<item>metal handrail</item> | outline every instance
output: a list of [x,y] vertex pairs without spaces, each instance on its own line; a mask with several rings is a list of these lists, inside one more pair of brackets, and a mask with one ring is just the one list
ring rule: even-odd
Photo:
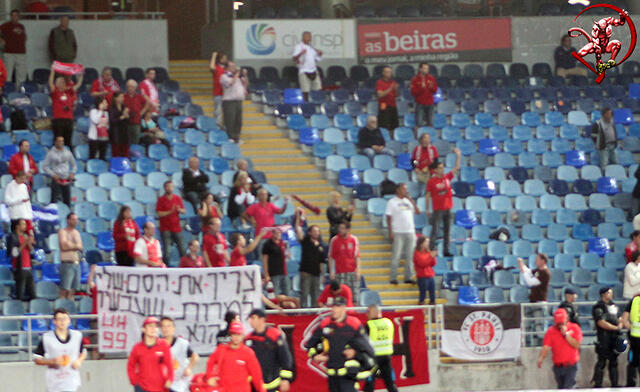
[[[140,19],[163,19],[166,13],[162,12],[157,12],[152,12],[21,12],[20,15],[23,18],[28,17],[29,19],[44,20],[43,18],[47,18],[47,20],[57,19],[63,16],[78,17],[82,17],[82,19],[92,19],[96,20],[102,17],[108,16],[112,18],[119,16],[138,16],[143,17]],[[5,18],[9,15],[4,13],[0,15],[1,18]]]

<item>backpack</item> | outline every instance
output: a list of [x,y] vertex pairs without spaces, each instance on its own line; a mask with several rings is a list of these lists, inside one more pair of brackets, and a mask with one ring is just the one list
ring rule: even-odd
[[24,111],[20,109],[14,109],[11,114],[10,117],[11,126],[11,130],[24,130],[29,129],[27,123],[26,117]]

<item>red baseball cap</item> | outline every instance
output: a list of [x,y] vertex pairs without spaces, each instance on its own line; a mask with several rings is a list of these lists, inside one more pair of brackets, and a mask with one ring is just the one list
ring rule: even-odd
[[567,321],[568,317],[568,315],[567,311],[563,308],[558,308],[554,313],[554,323],[557,324],[563,324]]
[[149,324],[159,324],[159,320],[155,317],[154,316],[150,316],[146,318],[145,319],[143,323],[143,327]]
[[242,323],[238,322],[232,322],[230,325],[228,330],[229,334],[237,334],[244,335],[244,327]]

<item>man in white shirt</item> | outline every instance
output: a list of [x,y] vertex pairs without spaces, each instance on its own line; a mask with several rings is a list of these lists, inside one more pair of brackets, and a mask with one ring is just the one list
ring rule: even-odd
[[169,390],[171,392],[188,392],[193,369],[200,356],[192,350],[189,342],[185,339],[175,335],[176,328],[174,320],[171,317],[163,316],[160,323],[162,336],[171,346],[171,353],[174,369],[174,378]]
[[159,241],[154,237],[155,231],[155,224],[148,220],[143,227],[143,236],[136,240],[134,247],[134,251],[135,267],[158,267],[162,268],[167,266],[162,262],[162,250]]
[[24,171],[19,171],[16,175],[15,179],[10,182],[5,188],[4,203],[8,206],[11,223],[11,230],[13,231],[19,219],[24,219],[27,223],[27,233],[31,232],[33,228],[32,223],[33,217],[33,213],[29,195],[29,191],[26,184],[27,180],[27,176]]
[[314,48],[311,44],[312,36],[308,30],[302,33],[302,41],[295,46],[293,54],[293,59],[297,64],[299,71],[299,84],[304,96],[305,101],[308,100],[308,93],[312,90],[319,90],[322,88],[321,79],[317,69],[316,63],[321,60],[322,51]]
[[245,69],[238,69],[233,61],[228,61],[226,72],[220,76],[220,83],[223,89],[222,105],[223,115],[223,119],[226,131],[230,139],[237,144],[240,140],[240,134],[242,126],[242,111],[243,101],[246,97],[249,83],[248,76],[248,71]]
[[624,274],[623,297],[626,299],[631,299],[635,296],[640,293],[640,251],[635,250],[631,255],[631,262],[627,263],[624,270]]
[[408,189],[406,184],[402,183],[396,187],[396,196],[389,200],[387,204],[385,213],[389,232],[389,237],[392,242],[392,256],[390,272],[390,284],[398,284],[397,277],[397,271],[400,261],[401,256],[404,255],[405,262],[404,273],[404,283],[414,284],[416,283],[413,279],[413,254],[415,246],[416,238],[414,219],[414,214],[420,214],[419,210],[415,202],[409,194]]

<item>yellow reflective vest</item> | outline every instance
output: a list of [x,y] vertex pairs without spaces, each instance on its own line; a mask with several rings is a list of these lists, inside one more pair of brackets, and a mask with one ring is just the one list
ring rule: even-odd
[[369,332],[369,338],[372,346],[373,346],[376,356],[385,356],[392,355],[394,350],[393,346],[394,328],[392,321],[387,318],[378,318],[380,319],[368,320],[367,325]]

